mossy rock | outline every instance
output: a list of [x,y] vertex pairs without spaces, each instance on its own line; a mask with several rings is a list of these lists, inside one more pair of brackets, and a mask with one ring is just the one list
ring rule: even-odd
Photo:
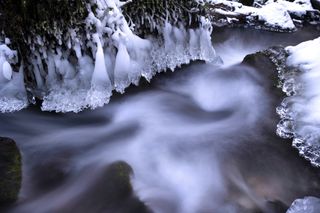
[[142,202],[135,196],[131,183],[131,177],[133,174],[133,170],[130,165],[123,161],[117,161],[106,167],[104,171],[102,176],[104,181],[96,183],[95,189],[95,193],[101,189],[104,191],[99,194],[104,195],[105,203],[109,204],[105,210],[110,210],[108,212],[136,213],[151,213],[150,209]]
[[6,138],[0,137],[0,204],[5,204],[13,202],[17,200],[19,192],[21,185],[21,178],[22,180],[21,171],[21,156],[17,146],[13,140]]
[[116,161],[111,164],[101,166],[93,165],[88,167],[84,172],[85,173],[94,174],[88,176],[88,181],[80,194],[79,194],[66,205],[60,208],[55,212],[64,213],[74,212],[81,213],[93,212],[98,213],[112,212],[115,213],[151,213],[151,211],[146,204],[141,201],[136,195],[131,184],[131,177],[133,174],[133,170],[130,165],[123,161]]

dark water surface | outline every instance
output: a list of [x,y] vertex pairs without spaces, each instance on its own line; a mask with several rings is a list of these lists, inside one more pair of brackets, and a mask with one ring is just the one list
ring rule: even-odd
[[[115,97],[108,106],[94,111],[86,111],[79,114],[60,114],[40,112],[35,106],[15,114],[0,114],[0,135],[10,137],[16,140],[23,154],[23,183],[18,204],[7,212],[17,213],[78,212],[123,212],[119,209],[112,211],[105,205],[104,194],[99,189],[108,182],[108,178],[104,179],[106,166],[116,161],[125,161],[132,167],[134,174],[131,179],[135,194],[155,212],[164,213],[175,213],[282,212],[296,199],[307,195],[320,196],[320,173],[301,158],[288,141],[281,139],[275,135],[278,118],[274,109],[281,103],[281,98],[270,77],[277,74],[271,69],[266,75],[266,69],[256,69],[242,65],[230,66],[241,61],[245,55],[278,44],[291,45],[320,36],[319,31],[311,27],[293,34],[284,34],[235,29],[215,30],[213,37],[213,42],[217,52],[226,63],[222,68],[209,64],[194,63],[174,73],[161,74],[149,85],[131,89],[123,96]],[[123,202],[124,209],[127,204],[126,212],[130,212],[129,203]]]

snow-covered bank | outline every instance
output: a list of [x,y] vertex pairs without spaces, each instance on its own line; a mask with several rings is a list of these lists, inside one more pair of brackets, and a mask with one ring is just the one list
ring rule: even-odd
[[319,38],[305,42],[293,47],[287,47],[286,50],[289,55],[286,62],[289,67],[289,71],[281,74],[281,78],[284,80],[283,89],[286,93],[288,97],[283,101],[281,105],[277,110],[282,119],[278,126],[278,134],[283,137],[293,138],[293,146],[297,148],[302,156],[311,161],[312,164],[316,166],[320,166],[320,88],[319,84],[320,80],[320,38]]
[[283,0],[253,1],[253,6],[246,6],[237,1],[213,0],[198,0],[198,2],[204,5],[208,8],[208,13],[213,15],[212,20],[214,25],[222,26],[237,25],[248,27],[253,27],[259,29],[263,29],[282,32],[295,31],[299,25],[303,22],[307,21],[310,23],[316,23],[320,21],[320,14],[318,10],[313,8],[310,0],[299,0],[289,1]]

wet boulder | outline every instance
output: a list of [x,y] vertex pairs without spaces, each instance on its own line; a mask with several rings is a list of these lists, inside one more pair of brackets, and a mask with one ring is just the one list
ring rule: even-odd
[[[54,212],[66,213],[71,212],[83,213],[90,212],[101,213],[108,212],[131,213],[150,213],[151,211],[135,194],[131,182],[131,178],[133,171],[130,165],[123,161],[118,161],[109,165],[99,166],[93,165],[83,171],[79,175],[81,183],[85,182],[86,184],[82,186],[81,192],[73,197],[67,204],[55,207]],[[73,179],[71,182],[75,182]]]
[[0,137],[0,205],[5,204],[11,203],[17,200],[18,195],[21,185],[21,181],[22,177],[21,172],[21,156],[19,150],[14,141],[8,138],[4,138]]
[[312,7],[315,9],[320,10],[320,0],[311,0]]
[[286,68],[286,62],[287,54],[283,46],[276,46],[275,47],[271,47],[266,50],[262,51],[252,54],[246,56],[242,62],[242,64],[260,70],[261,75],[268,79],[267,85],[263,85],[270,90],[268,91],[273,94],[277,97],[277,104],[285,97],[282,91],[278,87],[279,82],[278,73],[283,72]]

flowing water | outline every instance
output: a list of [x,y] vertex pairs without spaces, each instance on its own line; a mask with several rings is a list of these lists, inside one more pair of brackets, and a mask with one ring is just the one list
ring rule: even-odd
[[319,36],[319,31],[310,27],[293,34],[268,33],[250,30],[225,29],[214,32],[213,42],[217,52],[225,62],[223,67],[211,64],[194,63],[185,67],[174,73],[160,74],[151,84],[129,89],[125,95],[114,98],[109,105],[94,111],[87,111],[77,114],[60,114],[41,112],[35,107],[12,114],[0,114],[0,135],[10,137],[16,140],[23,154],[23,183],[18,204],[7,211],[12,213],[91,212],[121,212],[120,210],[106,211],[104,198],[98,188],[104,184],[103,176],[106,166],[116,161],[126,161],[132,168],[134,173],[131,179],[135,195],[156,213],[263,212],[283,212],[297,198],[309,195],[320,196],[320,175],[318,170],[308,165],[291,146],[290,141],[276,137],[276,125],[279,120],[275,109],[281,102],[281,97],[272,86],[276,83],[268,76],[277,74],[272,70],[267,74],[261,70],[241,65],[232,65],[239,63],[245,55],[277,44],[290,45]]

